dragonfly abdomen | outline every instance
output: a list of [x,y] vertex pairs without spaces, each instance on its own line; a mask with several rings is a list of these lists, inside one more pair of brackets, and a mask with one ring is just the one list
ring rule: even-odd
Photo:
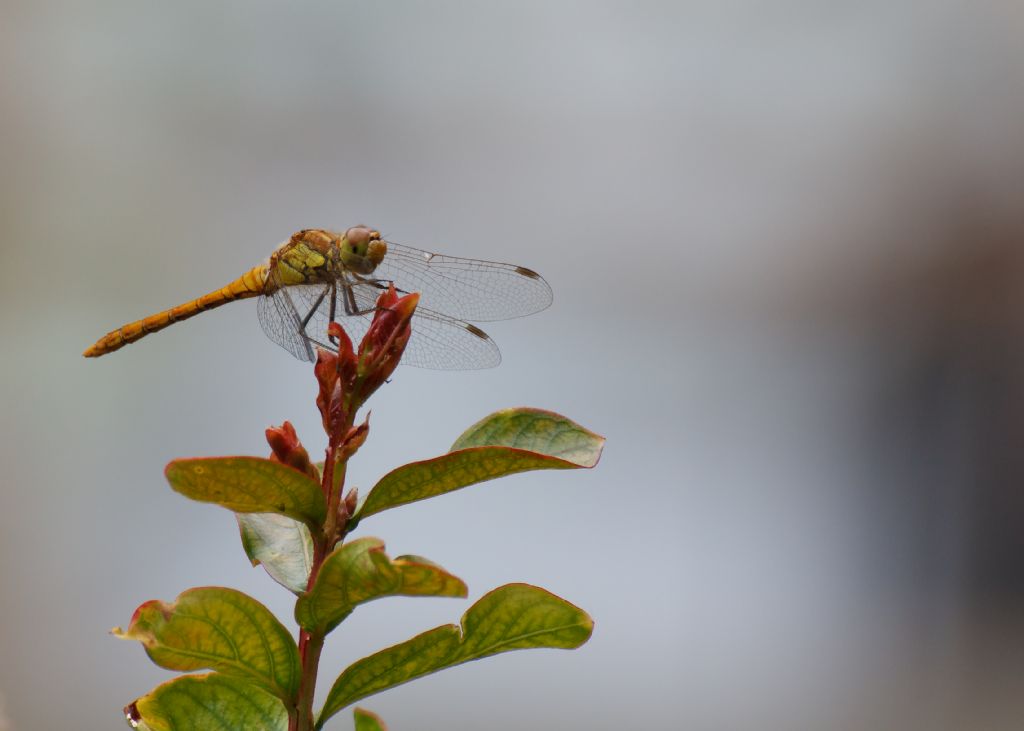
[[112,352],[149,334],[163,329],[177,322],[194,316],[202,312],[238,299],[248,298],[264,294],[267,275],[267,265],[260,265],[250,270],[237,279],[220,289],[188,302],[124,325],[101,338],[82,354],[86,357],[96,357]]

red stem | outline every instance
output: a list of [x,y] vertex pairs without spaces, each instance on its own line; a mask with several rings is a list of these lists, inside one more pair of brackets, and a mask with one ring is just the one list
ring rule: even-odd
[[[334,547],[343,540],[346,531],[348,515],[342,513],[344,504],[342,500],[347,462],[336,466],[341,472],[335,479],[337,445],[341,439],[334,439],[335,435],[328,435],[329,441],[326,452],[322,486],[327,501],[327,514],[322,530],[313,536],[313,558],[307,586],[307,592],[313,587],[323,563]],[[289,713],[289,731],[312,731],[314,727],[313,703],[320,656],[324,645],[325,636],[319,633],[315,634],[303,629],[299,634],[298,645],[301,669],[300,682],[294,712]],[[354,422],[356,408],[347,410],[347,418],[339,430],[338,435],[346,435]]]

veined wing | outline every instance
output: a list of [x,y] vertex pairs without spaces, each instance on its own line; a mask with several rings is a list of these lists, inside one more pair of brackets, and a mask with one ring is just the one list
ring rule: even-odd
[[494,341],[483,331],[471,324],[425,308],[418,307],[412,319],[412,333],[401,362],[408,365],[444,370],[465,370],[489,368],[499,365],[501,358],[500,352]]
[[[441,370],[468,370],[494,367],[500,364],[501,356],[498,347],[486,333],[472,324],[436,311],[420,304],[412,317],[412,333],[402,358],[402,364]],[[369,314],[339,319],[357,346],[372,318],[382,286],[376,282],[354,283],[351,287],[352,296],[358,310]],[[348,323],[357,321],[351,329]],[[321,304],[321,311],[327,305]],[[339,289],[339,299],[343,296]],[[340,303],[336,309],[341,310]]]
[[[298,359],[312,362],[316,360],[315,346],[304,334],[302,319],[307,312],[314,307],[319,296],[325,295],[329,287],[321,285],[302,285],[278,288],[271,296],[264,295],[258,298],[257,312],[261,326],[267,336]],[[324,325],[324,338],[326,338],[326,325]]]
[[[486,333],[471,324],[419,306],[412,320],[412,334],[402,358],[402,364],[441,370],[462,370],[494,367],[500,363],[500,353],[496,345]],[[316,284],[283,287],[270,296],[261,297],[258,309],[261,324],[268,337],[301,360],[315,361],[316,348],[336,349],[327,336],[327,326],[331,320],[332,291],[330,285]],[[356,348],[371,323],[381,288],[375,282],[356,283],[350,286],[351,298],[346,309],[346,282],[338,282],[333,318],[343,326]]]
[[393,282],[401,292],[420,292],[422,306],[454,318],[475,321],[489,321],[507,319],[528,315],[544,309],[552,303],[552,290],[546,281],[534,271],[516,265],[437,254],[388,241],[387,253],[372,275],[374,279]]

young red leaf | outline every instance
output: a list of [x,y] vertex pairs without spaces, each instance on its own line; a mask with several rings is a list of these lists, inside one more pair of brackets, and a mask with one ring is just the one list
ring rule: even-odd
[[289,421],[285,421],[281,426],[268,428],[265,433],[272,452],[270,459],[292,467],[306,474],[315,480],[319,480],[320,474],[310,461],[308,453],[298,439],[297,434],[293,426]]
[[337,446],[346,438],[348,426],[352,423],[355,413],[377,388],[389,378],[398,364],[411,335],[411,320],[420,296],[414,293],[399,297],[392,284],[378,298],[373,318],[355,353],[346,331],[336,322],[328,323],[327,334],[338,341],[338,353],[320,349],[314,371],[319,383],[317,403],[321,413],[323,425],[331,444]]
[[361,381],[359,389],[360,403],[364,402],[381,384],[389,378],[397,366],[411,335],[411,320],[419,301],[419,293],[411,293],[399,298],[393,284],[378,297],[374,318],[360,343],[358,354],[358,371]]

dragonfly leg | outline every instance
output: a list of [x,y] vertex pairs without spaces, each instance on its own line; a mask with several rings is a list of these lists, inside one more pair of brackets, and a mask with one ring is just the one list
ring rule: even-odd
[[308,338],[305,329],[309,322],[311,320],[327,293],[328,289],[326,288],[321,293],[306,315],[305,315],[300,324],[300,328],[304,336]]
[[404,296],[410,294],[410,291],[397,286],[392,280],[370,279],[362,280],[372,285],[382,291],[386,290],[393,286],[397,294]]
[[[351,300],[351,305],[346,301],[346,310],[347,314],[365,315],[373,312],[377,309],[375,306],[362,310],[359,309],[354,297],[354,293],[351,286],[346,287],[348,296]],[[386,280],[369,279],[355,274],[356,279],[361,283],[373,287],[382,292],[388,289],[394,283]],[[395,289],[398,293],[404,295],[409,293],[404,290],[400,289]],[[347,310],[351,307],[351,313]]]
[[350,284],[344,287],[344,294],[343,303],[346,315],[352,316],[364,314],[366,313],[360,311],[356,302],[354,292]]
[[372,307],[364,309],[360,308],[356,298],[355,284],[368,284],[380,287],[372,280],[367,280],[356,275],[356,282],[343,281],[341,284],[342,295],[341,300],[345,315],[350,316],[360,316],[373,313],[376,308]]
[[[330,289],[331,296],[329,308],[329,322],[335,322],[337,303],[337,286],[335,282],[331,282]],[[337,346],[339,343],[339,339],[334,336],[328,335],[328,341]]]
[[311,344],[315,344],[321,346],[322,344],[306,332],[306,328],[318,309],[323,300],[328,292],[328,288],[325,288],[299,323],[299,328],[300,334],[305,343],[309,360],[313,360],[313,353]]

